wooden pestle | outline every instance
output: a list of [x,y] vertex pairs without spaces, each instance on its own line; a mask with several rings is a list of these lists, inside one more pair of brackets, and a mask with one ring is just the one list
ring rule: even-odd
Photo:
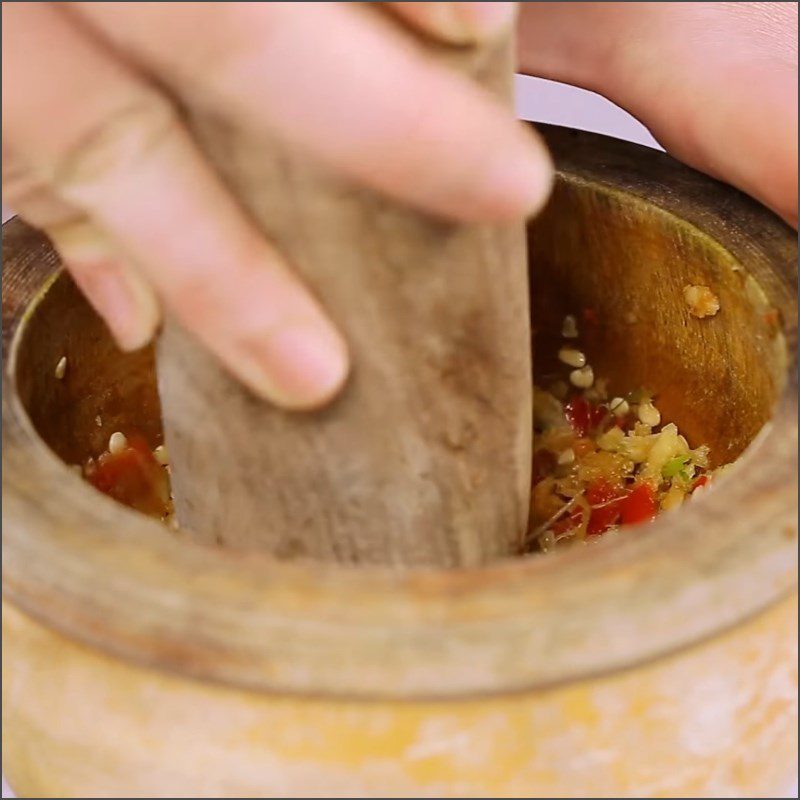
[[[343,331],[351,347],[353,370],[342,395],[324,410],[304,413],[278,410],[250,394],[172,320],[167,321],[158,346],[159,383],[178,519],[202,539],[234,547],[261,549],[282,557],[304,556],[343,563],[449,567],[475,565],[512,553],[527,522],[530,487],[531,423],[531,375],[527,272],[522,225],[449,225],[333,177],[280,143],[249,139],[210,118],[190,113],[189,122],[196,137],[267,237],[282,250]],[[428,45],[435,54],[510,102],[513,59],[510,38],[483,47],[455,48]]]

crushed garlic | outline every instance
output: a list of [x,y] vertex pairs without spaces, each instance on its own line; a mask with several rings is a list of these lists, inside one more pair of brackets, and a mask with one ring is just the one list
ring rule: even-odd
[[568,448],[559,454],[557,460],[557,464],[561,466],[566,466],[574,463],[575,459],[575,453],[572,448]]
[[642,423],[651,427],[651,428],[656,426],[660,423],[661,417],[660,413],[656,407],[650,402],[641,403],[638,408],[638,418]]
[[156,461],[163,466],[169,465],[169,455],[165,445],[159,445],[154,449],[153,454]]
[[703,318],[713,316],[717,314],[720,308],[719,298],[714,294],[708,286],[702,285],[686,285],[683,290],[683,294],[685,301],[688,305],[690,314],[697,318]]

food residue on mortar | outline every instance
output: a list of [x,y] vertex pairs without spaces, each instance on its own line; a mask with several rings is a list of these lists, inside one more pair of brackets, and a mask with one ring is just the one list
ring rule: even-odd
[[720,306],[719,298],[711,290],[708,286],[702,285],[686,285],[683,290],[683,295],[691,315],[697,318],[702,318],[714,316],[718,313]]

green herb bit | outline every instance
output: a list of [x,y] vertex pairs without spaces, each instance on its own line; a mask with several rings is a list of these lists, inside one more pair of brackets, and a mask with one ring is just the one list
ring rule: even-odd
[[662,476],[666,479],[671,479],[677,476],[681,476],[688,481],[688,475],[684,469],[692,457],[688,454],[684,454],[675,457],[667,461],[662,468]]

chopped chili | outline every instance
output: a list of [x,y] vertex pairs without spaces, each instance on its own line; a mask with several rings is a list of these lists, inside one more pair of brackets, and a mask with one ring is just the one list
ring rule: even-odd
[[640,482],[634,488],[620,503],[620,513],[622,525],[635,524],[654,519],[658,511],[658,504],[656,500],[655,493],[651,485],[645,482]]
[[99,491],[132,508],[148,515],[166,519],[171,509],[169,476],[164,467],[158,463],[146,441],[142,436],[134,434],[128,437],[125,446],[117,453],[106,451],[95,461],[90,461],[85,470],[85,478]]

